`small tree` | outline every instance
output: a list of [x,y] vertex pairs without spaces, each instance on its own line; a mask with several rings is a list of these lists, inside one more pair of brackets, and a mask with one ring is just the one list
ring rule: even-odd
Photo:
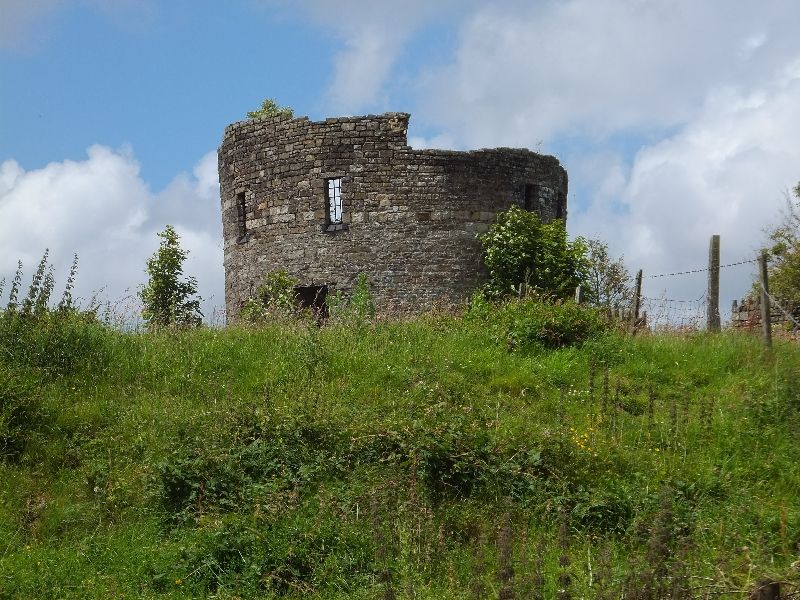
[[197,294],[197,280],[192,277],[182,280],[183,264],[189,253],[181,248],[178,234],[170,224],[162,231],[158,235],[161,239],[159,249],[147,261],[146,271],[149,277],[147,285],[140,288],[139,295],[143,304],[142,314],[149,329],[158,329],[171,326],[187,327],[199,325],[203,316],[199,307],[201,299]]
[[615,260],[610,257],[607,244],[601,240],[591,239],[586,241],[588,265],[588,299],[598,306],[611,307],[621,306],[629,302],[632,294],[632,279],[621,257]]
[[484,250],[484,262],[489,270],[490,278],[484,289],[487,297],[494,299],[502,298],[516,293],[522,284],[533,290],[545,295],[563,299],[571,297],[576,287],[586,281],[588,274],[587,250],[585,241],[581,238],[569,242],[563,221],[557,220],[545,225],[536,214],[512,206],[509,210],[499,214],[496,221],[487,232],[478,236]]
[[781,223],[773,228],[767,231],[771,244],[770,251],[772,263],[769,272],[769,282],[770,292],[782,303],[793,312],[795,317],[800,317],[800,183],[793,190],[794,199],[787,193],[786,204]]
[[260,107],[254,111],[250,111],[246,114],[249,119],[253,119],[266,117],[281,116],[291,118],[294,116],[294,112],[292,108],[287,106],[285,107],[279,106],[274,98],[264,99]]

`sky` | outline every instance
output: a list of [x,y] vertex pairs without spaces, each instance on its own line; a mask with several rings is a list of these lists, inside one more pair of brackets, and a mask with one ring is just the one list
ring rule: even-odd
[[[722,264],[753,258],[765,239],[764,228],[778,222],[789,190],[800,180],[800,3],[795,0],[501,0],[406,0],[402,3],[375,0],[0,0],[0,276],[10,279],[22,259],[26,285],[46,247],[55,266],[57,290],[62,289],[74,253],[80,256],[76,292],[86,301],[94,296],[125,307],[146,279],[145,262],[158,246],[157,232],[173,223],[190,255],[184,271],[197,278],[208,316],[224,304],[221,227],[216,153],[224,128],[270,97],[313,119],[394,111],[410,112],[409,145],[463,150],[488,147],[524,147],[557,156],[570,175],[568,234],[602,239],[632,270],[643,269],[645,296],[678,300],[696,299],[705,293],[705,274],[653,277],[705,267],[710,235],[721,235]],[[749,264],[722,269],[722,318],[728,315],[731,300],[747,293],[756,268]]]

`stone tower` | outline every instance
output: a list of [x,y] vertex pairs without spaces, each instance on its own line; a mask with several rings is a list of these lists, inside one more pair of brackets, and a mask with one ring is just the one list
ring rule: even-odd
[[349,291],[360,273],[366,273],[379,309],[424,310],[435,305],[461,304],[486,277],[476,235],[489,227],[497,213],[515,205],[538,213],[544,221],[566,217],[567,175],[557,159],[524,149],[499,148],[465,152],[410,148],[407,144],[408,113],[390,113],[358,117],[332,118],[317,123],[305,118],[270,117],[228,125],[218,154],[223,226],[226,306],[229,320],[235,320],[244,301],[251,296],[268,272],[284,268],[307,288]]

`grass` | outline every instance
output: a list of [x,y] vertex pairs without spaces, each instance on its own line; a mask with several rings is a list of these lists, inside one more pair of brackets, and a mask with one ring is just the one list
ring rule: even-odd
[[800,429],[800,346],[780,342],[769,355],[747,334],[624,337],[611,333],[565,349],[509,349],[485,323],[439,315],[394,322],[336,324],[320,328],[301,324],[123,334],[78,318],[32,327],[5,317],[0,358],[0,442],[0,598],[216,597],[415,598],[525,597],[626,598],[674,597],[740,598],[762,577],[795,583],[800,535]]

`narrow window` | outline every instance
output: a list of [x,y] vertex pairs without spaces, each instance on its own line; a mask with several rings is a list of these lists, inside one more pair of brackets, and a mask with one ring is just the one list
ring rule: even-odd
[[331,178],[325,180],[326,192],[326,208],[328,224],[338,224],[342,223],[342,215],[341,178]]
[[239,241],[243,241],[247,235],[246,212],[245,195],[244,191],[236,194],[237,217],[238,235]]
[[524,208],[527,212],[533,209],[533,202],[535,194],[535,188],[538,187],[533,184],[525,184],[524,201]]

